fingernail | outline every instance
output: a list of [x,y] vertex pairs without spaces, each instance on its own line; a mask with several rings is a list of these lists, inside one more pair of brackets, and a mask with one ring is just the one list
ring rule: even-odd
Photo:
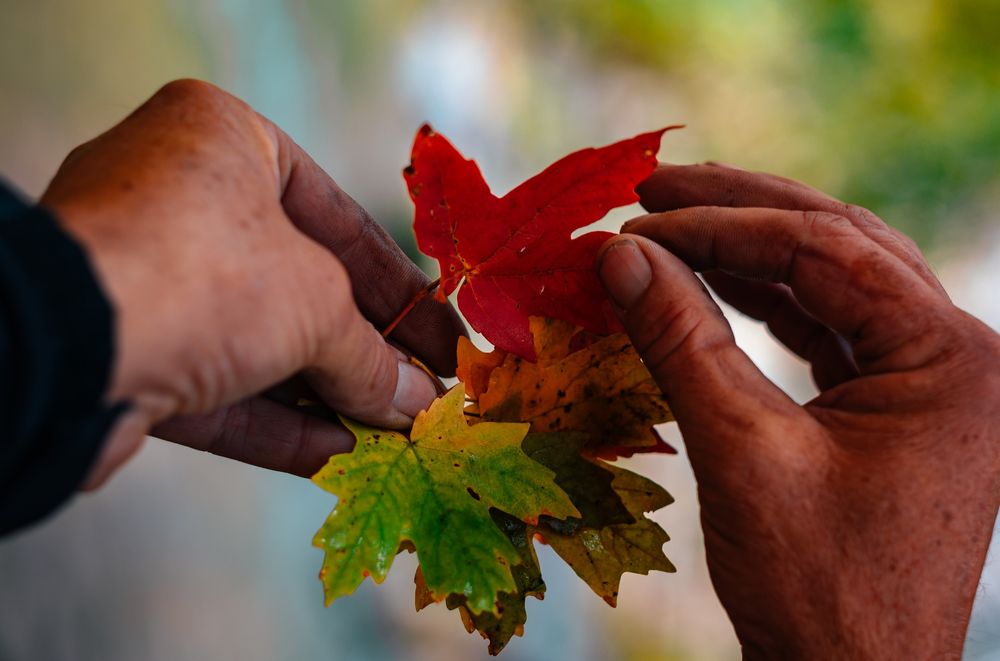
[[644,254],[637,244],[630,239],[620,239],[609,246],[600,257],[599,274],[606,289],[616,305],[623,309],[627,309],[636,302],[649,287],[652,275],[650,266]]
[[394,407],[402,413],[412,418],[422,411],[427,409],[436,396],[436,389],[429,376],[420,369],[408,362],[400,361],[398,365],[398,377],[393,402]]
[[638,221],[646,216],[638,216],[627,221],[623,223],[620,229],[620,233],[628,233],[630,232],[629,228],[634,226]]

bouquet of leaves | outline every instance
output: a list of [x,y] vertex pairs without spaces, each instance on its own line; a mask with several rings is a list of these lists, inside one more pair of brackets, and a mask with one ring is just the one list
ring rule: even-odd
[[669,493],[648,479],[608,462],[637,453],[674,451],[656,435],[653,425],[673,419],[662,395],[621,328],[597,278],[594,259],[609,233],[593,231],[572,239],[573,232],[602,218],[610,209],[636,202],[635,186],[654,170],[662,129],[597,149],[586,149],[567,156],[501,198],[493,196],[474,161],[467,160],[442,136],[426,125],[419,130],[404,176],[416,208],[414,228],[420,250],[439,261],[441,278],[416,298],[433,294],[443,300],[457,289],[457,305],[469,324],[496,347],[484,353],[463,337],[457,345],[459,382],[417,416],[408,435],[341,419],[358,440],[352,453],[333,456],[312,481],[338,497],[338,503],[313,540],[325,553],[321,576],[327,603],[354,591],[367,576],[382,583],[399,551],[416,552],[419,564],[415,579],[417,610],[441,601],[459,613],[468,631],[480,631],[494,655],[524,629],[527,597],[543,598],[545,589],[533,543],[546,543],[605,601],[614,607],[623,572],[675,571],[661,549],[669,536],[645,514],[672,503]]

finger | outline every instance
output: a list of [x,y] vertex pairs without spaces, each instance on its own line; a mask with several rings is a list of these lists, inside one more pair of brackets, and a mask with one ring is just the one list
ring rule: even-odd
[[787,286],[773,283],[751,281],[731,276],[720,271],[711,271],[703,274],[703,278],[721,299],[752,318],[765,323],[773,336],[797,355],[810,363],[814,381],[820,390],[826,390],[858,376],[858,370],[846,344],[838,335],[809,315],[794,298]]
[[[402,251],[386,232],[363,208],[341,189],[309,156],[279,129],[274,128],[278,146],[278,159],[283,185],[282,204],[289,217],[302,231],[337,255],[350,274],[355,299],[361,312],[380,329],[385,327],[431,281]],[[438,302],[428,295],[407,315],[391,336],[440,374],[453,375],[456,361],[455,347],[459,336],[465,334],[464,326],[450,304]]]
[[341,414],[372,425],[401,429],[409,427],[417,413],[426,409],[437,394],[435,384],[423,370],[412,364],[404,353],[387,343],[369,321],[362,316],[348,292],[347,276],[341,267],[333,272],[327,295],[322,297],[327,303],[314,305],[318,340],[302,374],[325,403]]
[[[720,462],[739,462],[746,454],[737,451],[783,436],[779,434],[747,434],[748,425],[765,425],[775,411],[785,418],[801,415],[801,410],[782,392],[764,377],[742,350],[737,347],[731,329],[717,306],[691,270],[673,255],[646,239],[622,235],[608,240],[599,256],[599,274],[636,349],[664,394],[687,442],[694,462],[696,454],[707,462],[707,455]],[[710,446],[702,446],[702,439],[712,439]]]
[[886,369],[904,369],[926,361],[938,348],[935,335],[925,332],[942,300],[927,284],[897,258],[873,242],[843,217],[821,212],[747,208],[697,207],[641,217],[626,224],[623,230],[652,238],[697,270],[720,270],[738,276],[788,284],[796,299],[808,313],[851,343],[856,362],[863,371],[874,372]]
[[339,423],[315,417],[260,397],[255,397],[241,401],[211,414],[176,417],[155,427],[152,432],[154,436],[196,449],[261,467],[306,477],[311,476],[323,466],[331,455],[350,451],[354,444],[354,436]]
[[846,218],[864,234],[905,263],[928,284],[946,296],[943,288],[937,280],[916,244],[909,237],[890,227],[874,214],[862,207],[845,203],[806,185],[783,177],[714,164],[690,165],[685,166],[661,164],[655,172],[637,188],[642,206],[649,211],[658,212],[698,206],[751,207],[806,211],[820,211],[839,215]]
[[114,423],[109,431],[98,457],[80,488],[83,491],[93,491],[102,487],[119,468],[133,457],[141,448],[149,428],[150,421],[143,411],[133,408],[124,412]]

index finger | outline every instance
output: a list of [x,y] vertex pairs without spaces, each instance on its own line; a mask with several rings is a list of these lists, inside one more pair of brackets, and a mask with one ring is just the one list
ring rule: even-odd
[[890,226],[868,210],[856,205],[848,204],[802,183],[776,175],[713,164],[685,165],[660,164],[655,172],[636,188],[643,207],[652,212],[660,212],[695,206],[749,207],[826,212],[844,217],[869,238],[901,260],[930,285],[942,294],[946,294],[915,243],[908,237]]
[[749,208],[697,207],[641,217],[626,224],[622,231],[643,235],[661,244],[696,270],[718,269],[738,276],[786,283],[805,310],[850,342],[861,372],[866,373],[909,368],[928,359],[936,336],[928,331],[941,299],[923,280],[893,255],[865,236],[845,218],[823,212]]

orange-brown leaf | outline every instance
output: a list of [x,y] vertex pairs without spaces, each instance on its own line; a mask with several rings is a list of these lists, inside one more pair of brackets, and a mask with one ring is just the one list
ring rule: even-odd
[[619,334],[576,342],[581,336],[571,324],[533,317],[531,323],[538,361],[533,363],[512,354],[505,355],[501,364],[489,371],[488,380],[483,377],[489,366],[498,363],[497,351],[487,355],[466,343],[459,355],[460,373],[475,374],[475,383],[466,386],[467,395],[477,400],[478,412],[484,420],[530,422],[532,432],[564,431],[585,433],[589,435],[588,451],[599,456],[629,456],[635,452],[672,451],[652,429],[653,425],[673,419],[659,389],[626,336]]
[[474,399],[478,399],[488,386],[490,373],[503,363],[506,353],[498,349],[488,353],[478,350],[467,337],[459,337],[457,352],[458,364],[456,375],[464,385],[467,395]]
[[651,571],[675,572],[675,568],[663,552],[662,547],[670,538],[658,524],[647,518],[644,513],[658,509],[673,502],[668,493],[652,481],[642,476],[606,463],[598,462],[599,466],[614,473],[613,488],[635,520],[631,523],[620,523],[597,527],[583,526],[566,535],[550,527],[541,527],[539,531],[547,544],[600,596],[611,606],[616,606],[621,576],[625,573],[647,574]]

